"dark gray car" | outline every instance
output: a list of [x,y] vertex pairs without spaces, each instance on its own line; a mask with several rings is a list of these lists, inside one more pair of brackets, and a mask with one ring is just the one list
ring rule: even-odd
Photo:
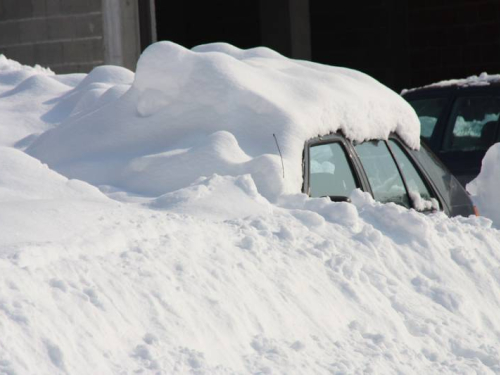
[[479,174],[482,160],[489,147],[500,140],[499,120],[500,116],[500,82],[495,81],[487,82],[478,81],[467,85],[451,84],[442,86],[436,85],[411,90],[403,93],[403,97],[413,106],[421,122],[421,137],[464,186]]
[[467,216],[475,214],[475,209],[467,193],[457,180],[430,150],[424,145],[418,150],[412,150],[395,134],[391,135],[388,140],[371,141],[360,143],[351,142],[341,134],[332,134],[312,139],[305,143],[303,166],[304,179],[303,192],[313,197],[329,197],[335,201],[347,201],[352,191],[357,188],[369,193],[377,200],[384,203],[391,202],[420,211],[430,212],[440,210],[449,216]]

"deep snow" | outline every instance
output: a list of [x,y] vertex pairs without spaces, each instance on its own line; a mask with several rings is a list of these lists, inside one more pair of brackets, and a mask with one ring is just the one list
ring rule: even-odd
[[483,160],[480,174],[472,181],[467,186],[467,190],[472,196],[473,201],[477,206],[481,214],[491,219],[496,227],[500,229],[500,143],[496,143],[487,151]]
[[[291,187],[292,194],[270,193],[265,182],[252,168],[228,169],[228,159],[243,165],[260,160],[277,160],[271,145],[245,145],[245,134],[266,131],[264,125],[237,131],[237,124],[217,124],[205,130],[218,113],[221,119],[235,119],[244,102],[236,94],[248,83],[250,95],[275,89],[266,81],[239,77],[258,67],[276,77],[276,95],[287,86],[292,97],[273,100],[268,125],[283,143],[289,171],[293,158],[289,154],[300,143],[279,133],[297,119],[319,119],[313,103],[303,104],[304,98],[321,99],[325,91],[286,85],[288,79],[306,71],[319,80],[322,72],[342,77],[337,83],[367,85],[391,101],[394,95],[372,80],[353,71],[290,61],[268,50],[241,51],[225,45],[197,47],[201,56],[169,44],[174,64],[153,82],[142,81],[124,68],[100,67],[88,75],[58,76],[44,70],[24,67],[0,57],[0,110],[2,134],[0,156],[0,374],[119,374],[140,373],[163,374],[362,374],[500,374],[500,322],[500,234],[486,218],[448,218],[441,214],[425,215],[391,204],[375,203],[369,195],[356,190],[350,204],[309,198]],[[156,194],[148,189],[148,179],[156,176],[152,168],[145,174],[129,172],[171,159],[180,165],[171,174],[155,177],[165,182]],[[179,75],[200,64],[206,75],[194,73],[187,78],[206,79],[209,93],[199,84],[197,100],[191,103]],[[181,97],[158,96],[159,103],[141,102],[140,89],[158,87],[179,88]],[[31,144],[31,154],[39,153],[60,171],[75,171],[87,181],[119,181],[98,187],[58,172],[22,151]],[[171,134],[170,126],[186,133],[174,147],[161,139],[159,150],[152,148],[154,136]],[[207,165],[220,163],[223,173],[194,176],[196,158]],[[366,131],[387,132],[398,129],[410,141],[418,131],[408,119],[408,130],[388,121],[383,129]],[[225,91],[235,99],[225,106],[202,100]],[[298,134],[302,136],[319,131],[331,120],[325,120]],[[392,112],[385,106],[387,119],[403,117],[405,105]],[[253,106],[237,118],[262,119]],[[367,88],[366,97],[355,100],[354,105],[371,102],[372,92]],[[195,147],[187,131],[202,132]],[[349,88],[339,87],[325,93],[339,96]],[[206,120],[196,109],[198,105],[209,110]],[[141,64],[154,79],[155,66]],[[178,190],[167,180],[180,178]],[[346,119],[355,113],[342,107]],[[228,57],[220,56],[213,50],[228,51]],[[281,165],[267,173],[281,174]],[[300,106],[312,112],[300,116]],[[225,67],[232,75],[219,77]],[[359,134],[367,134],[360,123]],[[89,157],[95,149],[96,161]]]

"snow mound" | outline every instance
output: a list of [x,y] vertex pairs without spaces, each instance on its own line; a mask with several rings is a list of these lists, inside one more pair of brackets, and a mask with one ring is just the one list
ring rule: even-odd
[[0,73],[1,81],[2,85],[7,85],[14,86],[18,84],[23,81],[30,76],[35,75],[42,75],[55,76],[55,73],[48,68],[41,67],[40,65],[36,65],[33,67],[21,64],[16,61],[9,59],[4,55],[0,53]]
[[[266,215],[272,212],[271,204],[258,193],[255,185],[249,174],[236,177],[224,177],[215,175],[208,178],[202,178],[190,186],[170,193],[165,194],[153,200],[149,203],[149,207],[176,213],[208,218],[212,220],[228,220],[256,215]],[[228,202],[237,202],[236,206]]]
[[132,84],[134,79],[134,73],[127,69],[122,67],[109,65],[110,66],[105,65],[96,67],[81,81],[77,88],[77,89],[81,89],[85,87],[94,83],[106,83],[115,85],[118,84]]
[[[14,146],[20,149],[25,149],[42,133],[57,126],[70,117],[75,117],[86,114],[117,99],[129,89],[134,79],[134,74],[125,68],[110,66],[97,67],[89,74],[79,74],[57,75],[47,69],[39,67],[32,68],[21,65],[0,55],[0,110],[2,114],[2,121],[0,125],[0,146]],[[16,123],[16,127],[11,127],[12,123]]]
[[0,202],[28,200],[41,200],[88,199],[105,199],[105,196],[96,188],[82,181],[76,180],[69,180],[53,171],[39,161],[20,151],[12,148],[0,147]]
[[[189,185],[200,177],[214,174],[235,176],[250,174],[261,194],[272,201],[280,194],[300,192],[302,181],[301,159],[304,141],[316,136],[341,130],[351,139],[360,141],[376,138],[385,138],[392,132],[398,132],[411,147],[419,147],[419,122],[413,110],[402,98],[373,79],[357,71],[288,59],[266,48],[243,50],[221,43],[207,45],[188,50],[171,42],[159,42],[147,48],[140,57],[132,87],[124,94],[125,86],[105,105],[82,105],[79,116],[69,116],[57,128],[44,133],[27,151],[67,177],[84,179],[95,185],[110,185],[139,194],[158,196]],[[278,138],[283,155],[286,179],[280,177],[283,173],[273,134]],[[105,97],[97,86],[88,101],[98,103]]]
[[478,208],[480,214],[485,216],[493,220],[495,226],[500,229],[500,143],[497,143],[490,147],[483,158],[481,170],[480,174],[466,186],[467,190],[472,196],[473,201]]
[[125,68],[116,66],[100,66],[95,68],[87,75],[70,91],[58,99],[56,105],[42,117],[46,121],[54,123],[59,123],[71,117],[73,118],[80,115],[84,115],[117,99],[129,89],[134,79],[134,73]]
[[489,75],[485,71],[478,76],[474,75],[466,78],[445,80],[434,83],[417,88],[407,89],[402,90],[401,94],[403,95],[406,93],[426,88],[437,88],[453,86],[465,87],[474,86],[487,86],[492,83],[496,83],[500,82],[500,74],[493,75]]
[[68,85],[61,81],[57,77],[50,69],[46,69],[39,66],[31,67],[22,65],[15,61],[7,59],[4,55],[0,55],[0,111],[2,115],[0,123],[0,146],[12,146],[27,137],[31,137],[30,142],[39,133],[51,128],[50,124],[40,121],[40,117],[50,108],[48,101],[70,89]]

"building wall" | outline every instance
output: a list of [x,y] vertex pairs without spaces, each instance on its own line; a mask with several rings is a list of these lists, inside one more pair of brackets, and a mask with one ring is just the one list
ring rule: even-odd
[[102,8],[103,12],[102,19],[103,24],[104,52],[104,63],[109,64],[122,66],[134,71],[141,51],[139,21],[139,10],[138,1],[144,2],[148,0],[102,0]]
[[87,72],[97,65],[103,64],[104,60],[102,16],[101,7],[101,0],[71,1],[60,0],[1,0],[0,5],[0,52],[10,58],[25,64],[33,65],[37,63],[43,66],[48,66],[55,71],[61,73],[80,71]]
[[97,65],[106,64],[122,65],[134,71],[141,50],[156,40],[172,40],[189,48],[202,43],[221,41],[232,43],[242,48],[266,45],[290,57],[307,59],[331,65],[344,66],[364,71],[397,91],[403,88],[419,86],[440,80],[467,76],[483,72],[500,73],[500,0],[366,0],[357,2],[314,0],[217,0],[200,2],[196,0],[171,1],[165,0],[0,0],[0,52],[24,64],[48,66],[58,73],[87,72]]
[[57,73],[82,72],[89,72],[93,67],[104,64],[115,64],[134,69],[139,53],[139,43],[137,9],[137,1],[129,0],[0,0],[0,52],[7,57],[28,65],[38,64],[49,67]]

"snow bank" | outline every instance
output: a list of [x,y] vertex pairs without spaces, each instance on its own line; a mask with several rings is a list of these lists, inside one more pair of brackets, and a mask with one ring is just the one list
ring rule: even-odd
[[[95,185],[110,185],[139,194],[157,196],[189,185],[200,177],[214,174],[237,176],[247,174],[251,175],[260,193],[272,201],[281,193],[299,193],[302,183],[301,159],[304,141],[316,136],[340,130],[354,140],[386,138],[390,132],[397,131],[412,148],[419,146],[419,123],[413,109],[400,97],[370,77],[352,70],[288,59],[266,48],[241,50],[226,44],[213,44],[198,47],[191,51],[170,42],[160,42],[149,47],[140,58],[132,87],[120,97],[115,96],[103,105],[84,111],[84,116],[69,117],[58,127],[40,136],[27,151],[68,177],[83,179]],[[283,155],[286,179],[281,178],[282,169],[273,135],[277,135]]]
[[4,55],[0,53],[0,71],[2,74],[2,84],[13,85],[17,84],[21,82],[32,74],[51,75],[51,76],[56,75],[48,68],[44,68],[37,64],[33,67],[21,64],[16,61],[9,59]]
[[58,125],[69,117],[90,112],[99,106],[104,105],[122,95],[130,86],[134,77],[133,73],[124,68],[103,66],[95,69],[89,74],[78,74],[56,75],[49,69],[38,66],[32,67],[24,66],[0,54],[0,110],[2,114],[2,120],[0,124],[0,146],[15,146],[21,149],[28,147],[40,134]]
[[[227,220],[246,217],[254,215],[263,215],[272,213],[271,204],[259,194],[253,181],[249,175],[234,177],[227,176],[225,177],[214,175],[209,178],[201,178],[189,187],[165,194],[151,201],[148,205],[152,208],[183,214],[194,215],[201,217],[206,217],[212,220]],[[237,202],[237,204],[228,205],[227,202]]]
[[106,197],[96,188],[80,180],[69,180],[48,168],[37,160],[16,149],[5,147],[0,147],[0,202],[36,200],[91,199],[103,200]]
[[[56,242],[63,238],[69,238],[77,232],[81,231],[80,218],[91,212],[102,212],[109,207],[113,207],[117,204],[109,199],[95,187],[79,180],[70,180],[51,170],[45,165],[21,151],[8,147],[0,147],[0,269],[4,270],[2,260],[14,257],[17,263],[22,260],[14,254],[18,251],[32,249],[39,262],[43,263],[51,258],[50,252],[38,252],[38,245],[31,246],[30,241],[42,243],[49,241]],[[0,327],[2,320],[2,307],[4,294],[0,286]],[[0,374],[2,370],[2,349],[0,349]],[[70,210],[75,210],[71,217],[66,215]],[[0,333],[4,338],[6,333]]]
[[[500,306],[498,269],[500,236],[481,219],[447,219],[443,214],[428,216],[391,204],[383,205],[373,201],[368,194],[355,191],[352,204],[331,202],[326,199],[309,199],[303,194],[281,197],[281,207],[269,204],[266,210],[248,179],[214,177],[155,201],[155,210],[133,204],[72,200],[31,201],[27,204],[0,201],[0,227],[9,229],[0,231],[0,370],[6,373],[28,373],[113,374],[117,373],[242,374],[254,373],[303,374],[360,373],[450,374],[465,373],[496,374],[500,369],[498,310]],[[210,199],[219,189],[232,193],[224,200]],[[231,207],[241,210],[249,209],[250,216],[232,215]]]
[[483,159],[480,174],[472,181],[467,186],[467,190],[472,196],[473,201],[478,208],[481,215],[483,215],[493,220],[495,226],[500,229],[500,142],[490,147]]
[[0,123],[0,146],[12,146],[26,137],[32,137],[52,127],[50,123],[40,121],[40,117],[52,106],[46,102],[71,88],[68,85],[60,81],[53,72],[40,66],[32,67],[22,65],[0,54],[0,111],[2,115]]

